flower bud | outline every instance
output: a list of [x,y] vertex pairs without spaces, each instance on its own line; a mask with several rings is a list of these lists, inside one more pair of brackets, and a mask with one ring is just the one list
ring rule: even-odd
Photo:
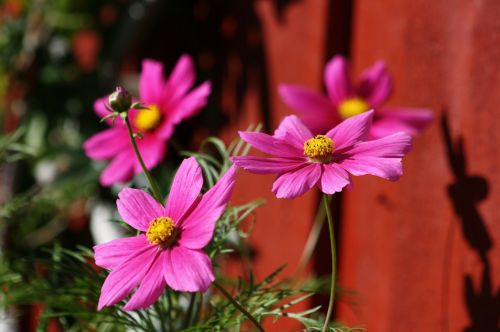
[[131,106],[132,102],[132,98],[130,94],[127,90],[120,86],[118,86],[113,93],[109,95],[108,99],[108,103],[112,110],[118,112],[125,112],[129,110]]

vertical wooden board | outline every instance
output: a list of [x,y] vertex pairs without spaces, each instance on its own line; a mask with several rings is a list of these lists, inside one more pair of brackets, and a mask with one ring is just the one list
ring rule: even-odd
[[[341,304],[338,315],[346,321],[366,324],[370,331],[496,331],[500,314],[500,264],[499,259],[500,217],[497,211],[500,194],[499,156],[497,152],[500,92],[500,2],[494,0],[474,1],[417,1],[381,0],[382,1],[357,1],[354,13],[353,59],[356,74],[379,58],[385,59],[395,79],[395,91],[390,104],[405,106],[427,106],[435,111],[436,119],[430,128],[414,141],[414,149],[404,162],[404,177],[396,184],[372,178],[360,178],[355,181],[355,190],[346,196],[344,211],[341,283],[356,292],[352,299],[357,305]],[[445,141],[444,123],[450,128],[451,146]],[[445,108],[448,114],[447,120],[440,121]],[[458,143],[461,136],[463,141],[462,149]]]
[[[322,74],[325,32],[325,23],[327,2],[323,0],[312,0],[293,3],[287,7],[282,23],[278,20],[271,2],[262,1],[256,3],[265,38],[264,43],[266,49],[267,69],[269,80],[272,113],[271,117],[272,123],[271,133],[277,127],[284,116],[292,113],[281,101],[277,89],[279,83],[289,83],[300,84],[319,90],[322,86]],[[258,198],[263,198],[268,202],[258,209],[256,215],[256,223],[250,241],[257,253],[253,263],[256,278],[260,280],[283,264],[288,264],[282,276],[290,276],[295,270],[309,231],[316,210],[317,194],[313,191],[295,200],[277,199],[271,191],[275,176],[266,176],[251,174],[241,170],[238,175],[237,183],[233,197],[234,203],[242,203]],[[232,116],[231,126],[225,129],[222,137],[227,141],[234,137],[237,131],[246,129],[250,123],[260,122],[258,106],[258,93],[252,89],[245,96],[244,109],[240,117]],[[281,319],[276,323],[267,322],[265,325],[266,331],[297,331],[302,329],[302,325],[287,319]],[[309,304],[305,302],[301,305],[295,306],[292,310],[305,310]],[[258,151],[252,150],[250,154],[257,155]],[[312,17],[315,23],[311,24]]]

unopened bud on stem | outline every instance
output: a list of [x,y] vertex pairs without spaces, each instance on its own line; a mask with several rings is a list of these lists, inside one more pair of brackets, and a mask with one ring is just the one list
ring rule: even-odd
[[128,111],[131,107],[132,103],[132,97],[128,91],[122,87],[118,86],[113,93],[109,95],[108,99],[108,103],[112,110],[119,113]]

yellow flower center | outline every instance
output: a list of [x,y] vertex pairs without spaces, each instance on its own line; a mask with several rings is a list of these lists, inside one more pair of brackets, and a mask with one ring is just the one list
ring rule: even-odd
[[160,217],[152,220],[146,233],[148,241],[152,244],[161,245],[162,247],[166,247],[173,243],[176,239],[177,235],[177,229],[172,219],[168,217]]
[[135,119],[135,125],[139,130],[144,132],[151,131],[157,128],[161,121],[162,115],[159,109],[156,105],[150,105],[148,108],[139,110],[137,115]]
[[332,140],[328,137],[324,135],[316,135],[316,136],[308,140],[304,144],[304,155],[308,157],[311,162],[322,163],[327,163],[331,161],[333,150],[334,152],[334,144]]
[[341,117],[344,119],[360,114],[369,110],[370,109],[370,105],[364,100],[360,98],[351,98],[345,100],[341,102],[338,108],[338,111]]

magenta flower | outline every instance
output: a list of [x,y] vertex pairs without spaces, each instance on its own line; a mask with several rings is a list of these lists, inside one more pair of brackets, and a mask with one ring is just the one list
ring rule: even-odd
[[148,194],[141,190],[128,188],[121,191],[117,203],[118,211],[125,222],[134,228],[144,233],[134,237],[118,239],[94,247],[96,265],[112,270],[103,284],[98,305],[98,309],[118,303],[138,286],[138,288],[124,307],[125,310],[135,310],[148,307],[158,299],[167,285],[175,290],[191,292],[206,291],[214,279],[211,261],[203,249],[212,238],[216,222],[223,212],[230,198],[235,182],[235,166],[231,167],[215,186],[206,192],[202,197],[198,197],[203,184],[203,177],[199,166],[193,157],[183,161],[173,181],[165,207],[158,203]]
[[316,184],[324,194],[332,194],[340,191],[346,186],[350,184],[350,175],[356,176],[369,174],[393,181],[397,180],[402,174],[402,157],[411,149],[411,137],[404,133],[397,133],[378,139],[365,141],[369,133],[374,111],[369,111],[347,119],[323,135],[314,136],[306,126],[295,116],[288,116],[283,120],[273,136],[257,132],[240,132],[240,137],[256,149],[277,156],[272,158],[248,156],[233,157],[234,164],[250,172],[260,174],[278,174],[272,190],[278,198],[294,198],[303,194]]
[[335,56],[327,63],[324,73],[324,79],[327,92],[327,96],[303,87],[284,84],[280,85],[279,92],[284,102],[290,107],[296,110],[301,119],[313,133],[318,134],[324,133],[343,120],[362,113],[372,109],[376,111],[370,133],[371,138],[383,137],[401,131],[413,136],[418,134],[433,120],[432,111],[425,109],[417,109],[406,107],[398,107],[384,106],[393,90],[392,79],[383,61],[379,61],[363,72],[359,83],[355,87],[350,81],[347,60],[341,56]]
[[[183,120],[193,116],[206,105],[211,89],[210,83],[206,82],[192,90],[196,77],[193,61],[189,55],[183,55],[178,61],[169,78],[165,79],[163,73],[163,65],[159,62],[151,60],[144,60],[139,82],[139,90],[140,100],[149,108],[141,110],[130,110],[129,115],[133,130],[142,134],[143,138],[137,140],[139,150],[148,169],[152,169],[165,157],[167,150],[167,141],[172,136],[175,126]],[[110,160],[110,163],[100,176],[100,183],[104,186],[109,186],[115,183],[129,181],[134,175],[142,172],[141,167],[134,153],[126,127],[121,120],[117,119],[112,126],[111,119],[105,122],[112,127],[90,137],[84,144],[84,150],[89,157],[96,160]],[[111,113],[106,110],[106,98],[101,98],[95,102],[94,109],[101,118]]]

